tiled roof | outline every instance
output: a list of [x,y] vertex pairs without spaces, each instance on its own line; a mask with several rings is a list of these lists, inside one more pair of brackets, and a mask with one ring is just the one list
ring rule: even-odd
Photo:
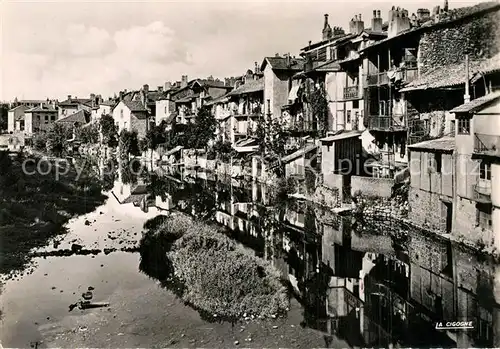
[[194,83],[198,83],[202,86],[220,88],[231,88],[228,86],[226,86],[224,81],[219,80],[199,79],[198,79],[193,82]]
[[208,106],[220,103],[225,103],[229,101],[228,94],[222,96],[209,101],[206,104],[204,104]]
[[50,105],[46,105],[42,106],[39,106],[29,109],[25,111],[26,113],[41,112],[52,112],[57,113],[57,110]]
[[366,51],[392,40],[398,39],[406,35],[430,29],[437,26],[444,26],[471,16],[474,16],[497,9],[500,9],[500,3],[497,1],[492,1],[490,2],[485,2],[472,6],[453,9],[439,15],[439,21],[433,18],[420,26],[403,31],[395,36],[375,42],[371,45],[364,48],[360,52]]
[[80,110],[70,115],[60,119],[55,122],[60,123],[69,123],[73,124],[77,122],[81,125],[87,124],[90,120],[90,115],[87,111],[83,110]]
[[[433,89],[460,85],[465,83],[464,63],[456,64],[434,68],[419,78],[407,84],[401,91],[402,92],[416,90]],[[500,70],[500,54],[498,54],[491,58],[478,61],[471,61],[469,64],[470,77],[479,72],[491,73],[496,70]]]
[[140,101],[129,101],[123,100],[123,102],[131,111],[132,112],[147,112],[147,110],[144,106]]
[[479,98],[473,100],[467,103],[461,105],[455,108],[450,111],[452,113],[472,113],[485,107],[489,104],[499,99],[500,99],[500,90],[495,92],[491,93]]
[[358,34],[353,34],[347,33],[349,34],[342,34],[329,39],[320,41],[307,46],[302,48],[301,51],[307,51],[311,49],[313,49],[326,44],[330,42],[333,42],[337,44],[346,40],[348,40],[356,36]]
[[418,150],[434,150],[446,152],[453,152],[455,145],[455,137],[444,137],[442,138],[425,141],[415,144],[408,146],[408,148]]
[[279,70],[303,70],[303,65],[305,61],[303,58],[293,58],[295,57],[290,58],[290,65],[288,65],[288,58],[284,57],[266,57],[263,62],[261,66],[261,70],[263,71],[266,65],[269,64],[271,65],[272,69]]
[[262,91],[264,90],[264,79],[262,78],[258,80],[253,80],[246,83],[240,86],[227,94],[228,96],[232,96],[250,93]]

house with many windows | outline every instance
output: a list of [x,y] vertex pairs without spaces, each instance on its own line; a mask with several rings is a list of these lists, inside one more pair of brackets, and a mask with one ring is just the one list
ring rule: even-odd
[[137,101],[122,100],[113,108],[112,115],[115,123],[118,127],[118,132],[125,130],[130,131],[128,132],[136,131],[139,138],[144,138],[147,132],[150,128],[150,116],[148,111],[142,103]]
[[47,131],[55,123],[58,118],[58,110],[51,105],[41,104],[39,106],[32,108],[26,110],[24,115],[25,125],[25,134],[30,135],[42,131]]

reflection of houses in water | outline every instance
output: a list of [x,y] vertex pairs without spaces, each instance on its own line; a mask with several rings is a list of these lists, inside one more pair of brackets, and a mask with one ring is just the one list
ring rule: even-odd
[[[355,220],[351,217],[334,214],[330,210],[314,208],[304,202],[290,202],[282,207],[267,207],[266,187],[250,182],[219,179],[217,183],[199,187],[187,183],[182,195],[187,198],[196,196],[200,190],[213,190],[215,194],[215,207],[214,216],[219,223],[232,231],[233,237],[256,251],[264,254],[292,285],[304,307],[304,321],[306,325],[344,339],[352,346],[387,346],[500,347],[500,266],[487,261],[482,261],[465,249],[436,238],[425,238],[420,234],[408,233],[408,241],[395,240],[392,236],[353,232]],[[472,321],[475,329],[451,331],[434,329],[437,321]],[[170,194],[177,198],[179,194]]]

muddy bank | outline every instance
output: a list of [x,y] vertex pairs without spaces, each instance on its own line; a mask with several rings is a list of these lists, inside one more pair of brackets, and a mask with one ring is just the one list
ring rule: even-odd
[[175,214],[156,222],[157,226],[150,228],[141,241],[141,269],[147,274],[160,280],[164,286],[170,288],[185,302],[200,312],[203,317],[211,320],[220,319],[231,321],[257,319],[276,318],[288,312],[289,300],[286,287],[281,283],[279,271],[273,268],[268,262],[257,257],[245,248],[229,238],[215,227],[195,220],[183,214]]
[[16,270],[23,270],[31,258],[29,253],[32,249],[46,245],[50,239],[60,234],[65,233],[64,224],[73,217],[91,212],[98,206],[104,203],[106,197],[101,192],[101,187],[98,181],[88,171],[84,171],[79,178],[76,171],[73,167],[65,175],[61,170],[57,173],[57,167],[50,160],[39,162],[40,158],[28,158],[21,155],[13,159],[0,152],[2,170],[0,172],[0,242],[0,273],[6,273]]

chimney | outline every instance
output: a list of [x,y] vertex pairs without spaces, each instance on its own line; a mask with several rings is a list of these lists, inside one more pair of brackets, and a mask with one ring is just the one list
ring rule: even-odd
[[446,12],[448,12],[449,7],[448,0],[445,0],[444,3],[443,11]]
[[373,31],[377,32],[381,32],[383,31],[382,27],[383,23],[382,22],[382,18],[376,13],[380,14],[380,11],[377,12],[377,10],[373,10],[373,16],[371,26]]
[[167,91],[171,89],[172,88],[172,84],[169,80],[168,82],[165,82],[165,91]]
[[357,34],[361,33],[364,29],[364,23],[361,18],[361,14],[360,14],[358,19],[358,15],[354,15],[356,16],[352,19],[351,20],[349,24],[350,33],[353,34]]
[[286,56],[287,63],[287,67],[290,68],[292,64],[291,59],[290,53],[289,52]]
[[255,67],[254,71],[255,69],[255,74],[259,74],[260,72],[260,68],[257,62],[255,62]]
[[181,80],[181,88],[186,87],[188,84],[188,76],[186,75],[182,75]]
[[410,19],[408,15],[408,11],[404,9],[400,9],[399,6],[396,10],[394,7],[389,11],[389,18],[388,37],[393,37],[406,30],[410,29]]
[[328,22],[328,14],[325,14],[324,17],[324,26],[322,32],[322,38],[323,40],[327,40],[331,38],[332,36],[332,30]]
[[158,86],[157,90],[159,91],[157,92],[163,93],[163,86],[159,85],[161,86]]
[[277,53],[276,52],[275,57],[280,57],[280,55],[281,54]]
[[124,91],[120,91],[119,94],[119,100],[122,101],[124,96]]
[[68,98],[67,97],[68,101],[71,101],[71,97],[73,96],[69,95],[67,96]]
[[430,10],[422,8],[421,8],[417,10],[417,17],[418,21],[423,22],[421,23],[428,21],[430,18]]
[[312,46],[312,41],[310,40],[308,43],[308,47],[310,50],[311,44]]

